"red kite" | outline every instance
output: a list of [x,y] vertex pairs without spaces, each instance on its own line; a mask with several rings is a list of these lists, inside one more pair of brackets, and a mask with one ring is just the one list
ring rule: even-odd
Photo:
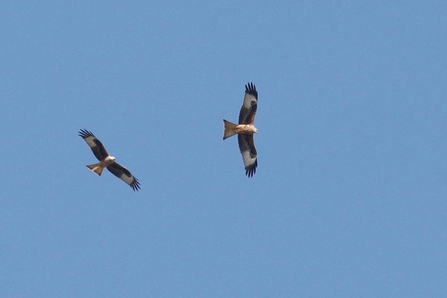
[[92,165],[87,165],[88,168],[97,174],[101,175],[104,168],[106,168],[114,175],[119,178],[132,187],[133,190],[136,191],[140,189],[140,184],[137,178],[134,177],[126,168],[115,162],[115,157],[108,154],[104,146],[91,132],[84,129],[79,130],[79,136],[83,138],[89,146],[95,156],[100,162]]
[[257,109],[258,93],[254,84],[249,82],[245,87],[245,94],[242,106],[239,115],[239,121],[237,125],[224,119],[224,133],[223,140],[237,134],[239,147],[243,160],[247,176],[251,178],[256,171],[257,165],[257,152],[255,147],[253,134],[258,132],[257,128],[254,125],[254,121]]

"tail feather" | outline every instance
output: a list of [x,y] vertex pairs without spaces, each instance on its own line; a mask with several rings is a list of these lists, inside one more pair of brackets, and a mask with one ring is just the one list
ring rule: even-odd
[[236,127],[237,125],[224,119],[223,121],[224,123],[224,133],[223,140],[224,140],[236,134]]
[[88,165],[87,166],[88,168],[94,172],[99,175],[101,175],[104,168],[104,167],[101,166],[100,163],[96,163],[98,164]]

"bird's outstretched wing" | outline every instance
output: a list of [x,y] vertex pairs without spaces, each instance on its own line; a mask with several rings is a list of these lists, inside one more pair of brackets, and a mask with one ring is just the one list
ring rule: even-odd
[[252,83],[248,83],[245,87],[245,94],[242,107],[241,108],[239,115],[239,120],[238,124],[254,124],[254,121],[257,109],[258,97],[258,93],[256,89],[256,86]]
[[89,131],[85,129],[81,129],[79,132],[79,136],[83,138],[89,146],[91,149],[96,158],[100,161],[102,160],[109,155],[106,150],[103,144]]
[[247,176],[251,178],[255,172],[256,174],[256,169],[258,164],[257,159],[257,152],[255,147],[253,135],[251,134],[247,134],[249,135],[238,135],[238,141],[240,152],[241,152]]
[[115,162],[106,168],[117,177],[119,178],[129,185],[134,191],[138,191],[140,188],[140,184],[137,178],[132,175],[129,170],[119,164]]

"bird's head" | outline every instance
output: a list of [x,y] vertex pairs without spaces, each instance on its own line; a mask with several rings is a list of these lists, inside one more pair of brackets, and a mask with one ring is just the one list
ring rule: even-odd
[[115,161],[115,157],[110,155],[106,158],[108,161],[113,161],[114,162]]

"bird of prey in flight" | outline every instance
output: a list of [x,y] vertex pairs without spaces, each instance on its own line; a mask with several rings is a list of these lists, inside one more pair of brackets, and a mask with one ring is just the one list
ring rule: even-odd
[[249,82],[245,87],[245,94],[242,106],[240,111],[238,124],[232,123],[224,119],[224,133],[223,140],[237,134],[239,147],[244,164],[247,176],[251,178],[256,171],[257,165],[257,152],[255,147],[253,134],[258,132],[257,128],[254,126],[254,122],[257,109],[258,97],[258,93],[254,84]]
[[104,146],[91,132],[84,129],[79,130],[79,136],[83,138],[91,149],[96,158],[100,161],[98,163],[86,166],[96,174],[101,175],[104,168],[106,168],[114,175],[122,180],[129,185],[134,191],[138,191],[140,188],[140,184],[137,178],[136,178],[124,167],[115,161],[115,157],[108,154]]

